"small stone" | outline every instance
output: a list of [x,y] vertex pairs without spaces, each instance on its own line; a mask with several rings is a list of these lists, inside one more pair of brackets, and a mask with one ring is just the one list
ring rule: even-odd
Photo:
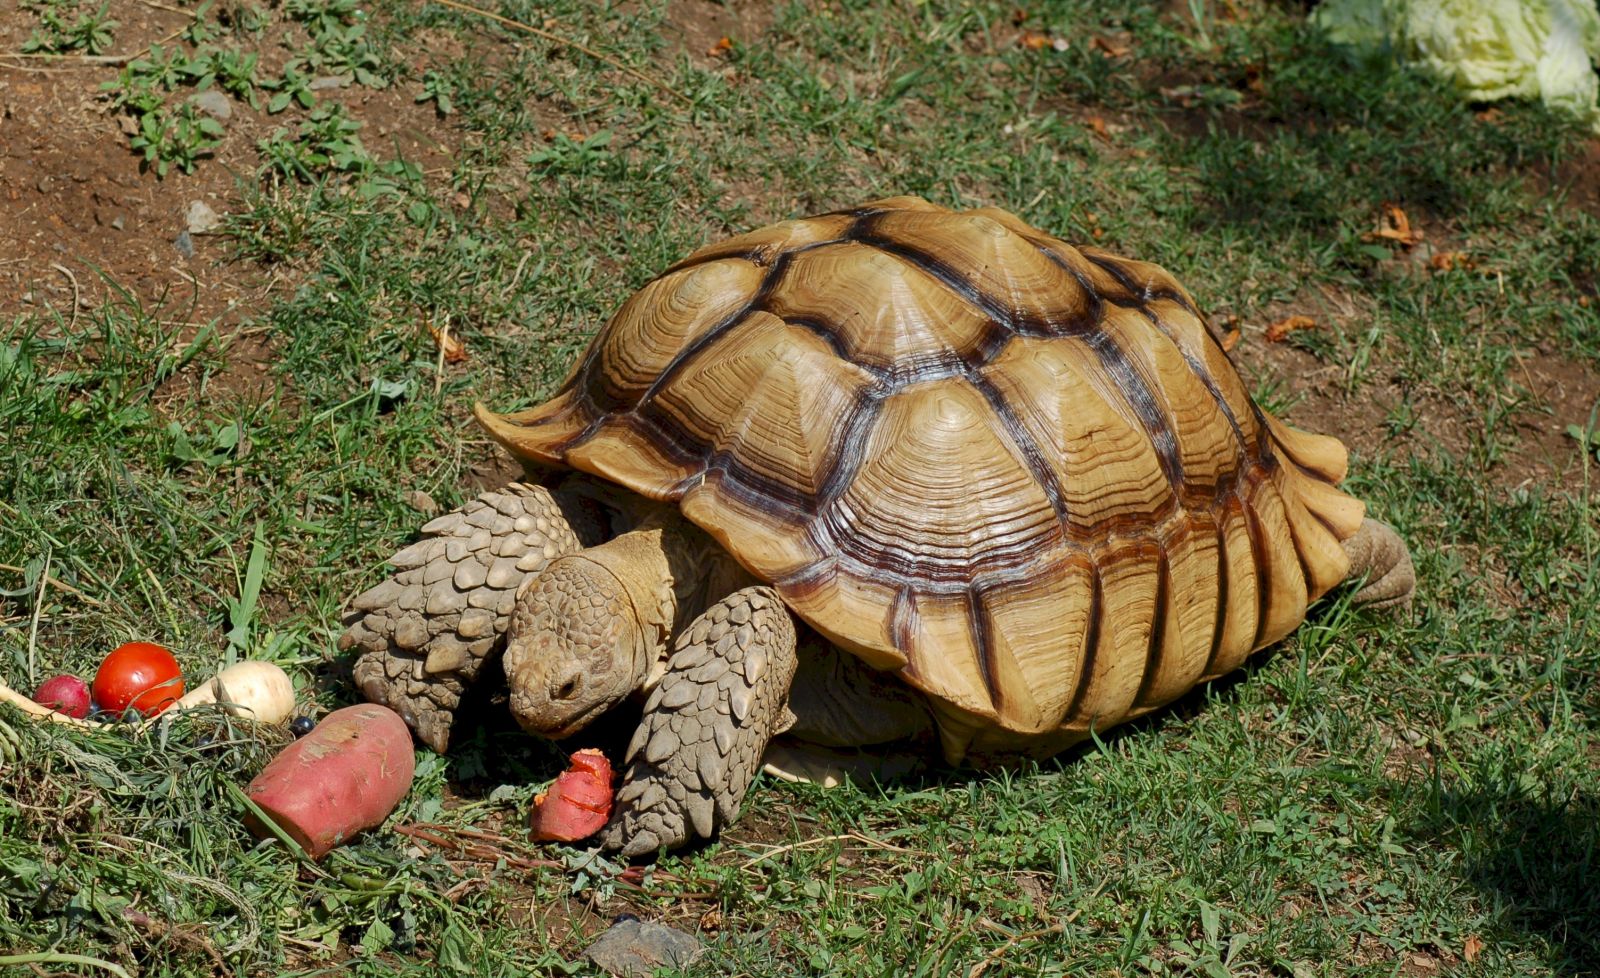
[[350,85],[354,77],[350,75],[339,75],[337,76],[319,76],[313,79],[307,86],[310,91],[321,91],[346,87]]
[[177,237],[174,241],[174,246],[184,258],[193,258],[195,251],[190,233],[187,228],[179,233]]
[[222,222],[221,217],[205,201],[195,200],[189,204],[186,214],[186,224],[187,232],[192,235],[205,234],[215,230]]
[[687,967],[701,950],[701,942],[696,937],[664,925],[620,917],[587,951],[586,955],[595,965],[609,973],[627,978],[644,978],[659,968],[683,969]]
[[123,230],[125,223],[124,219],[121,215],[117,215],[111,220],[110,225],[113,229],[119,230]]
[[421,490],[412,490],[402,495],[402,501],[408,506],[424,515],[432,516],[438,512],[440,508],[439,504],[426,492]]
[[225,121],[231,118],[232,112],[232,103],[225,93],[214,89],[209,89],[192,96],[189,101],[202,112],[220,121]]

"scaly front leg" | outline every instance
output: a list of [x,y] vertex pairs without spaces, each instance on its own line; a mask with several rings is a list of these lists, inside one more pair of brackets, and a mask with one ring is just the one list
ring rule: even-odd
[[789,612],[774,589],[747,586],[712,605],[679,636],[665,674],[647,700],[644,718],[627,752],[627,768],[614,815],[601,840],[602,847],[632,857],[682,845],[695,837],[709,838],[737,817],[745,794],[758,771],[769,740],[792,720],[785,706],[796,668],[796,632]]
[[397,571],[392,578],[354,598],[338,648],[359,651],[353,678],[368,700],[389,706],[401,715],[423,743],[440,753],[446,748],[460,697],[502,647],[518,587],[555,557],[581,550],[580,530],[592,538],[600,535],[597,520],[579,500],[535,486],[512,484],[501,490],[489,492],[423,526],[424,538],[389,559]]

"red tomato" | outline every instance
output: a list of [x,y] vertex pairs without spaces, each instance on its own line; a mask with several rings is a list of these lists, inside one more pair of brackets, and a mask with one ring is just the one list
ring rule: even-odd
[[162,712],[184,694],[184,685],[178,663],[168,650],[158,645],[144,642],[130,642],[119,646],[103,660],[95,676],[92,687],[93,697],[102,710],[118,715],[131,708],[148,717]]

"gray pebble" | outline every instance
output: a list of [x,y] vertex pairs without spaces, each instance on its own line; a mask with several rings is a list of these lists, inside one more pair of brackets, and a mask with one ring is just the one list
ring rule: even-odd
[[215,210],[203,201],[195,200],[189,204],[186,214],[186,229],[190,235],[205,234],[215,229],[221,224],[222,220]]
[[226,94],[216,89],[209,89],[193,96],[189,101],[202,112],[220,121],[225,121],[231,118],[232,112],[232,103]]
[[650,975],[656,968],[667,967],[681,969],[688,966],[701,949],[701,942],[694,936],[661,924],[641,922],[635,919],[622,919],[602,934],[586,952],[586,956],[597,966],[614,975],[629,977]]

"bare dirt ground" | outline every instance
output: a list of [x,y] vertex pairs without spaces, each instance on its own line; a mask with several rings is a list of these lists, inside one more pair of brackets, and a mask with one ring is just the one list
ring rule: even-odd
[[[174,168],[162,179],[129,147],[131,119],[119,113],[98,87],[117,70],[104,61],[140,56],[152,42],[169,41],[190,19],[180,11],[129,2],[111,2],[107,12],[118,24],[116,54],[96,61],[69,56],[48,62],[0,56],[0,317],[12,317],[26,307],[51,309],[68,325],[105,301],[134,301],[164,325],[178,327],[177,342],[186,342],[203,325],[216,324],[232,344],[229,374],[253,377],[253,364],[271,360],[271,344],[239,331],[268,306],[274,294],[294,286],[301,271],[291,264],[264,265],[232,259],[228,240],[217,232],[189,233],[189,209],[201,202],[223,220],[246,206],[242,189],[261,163],[257,141],[294,119],[272,116],[230,97],[224,142],[189,174]],[[451,134],[434,113],[397,89],[335,88],[318,93],[341,102],[362,125],[361,138],[385,154],[398,154],[428,170],[449,164]],[[27,35],[27,18],[0,18],[0,52],[19,52]],[[281,31],[261,38],[264,66],[285,60],[290,46]]]

